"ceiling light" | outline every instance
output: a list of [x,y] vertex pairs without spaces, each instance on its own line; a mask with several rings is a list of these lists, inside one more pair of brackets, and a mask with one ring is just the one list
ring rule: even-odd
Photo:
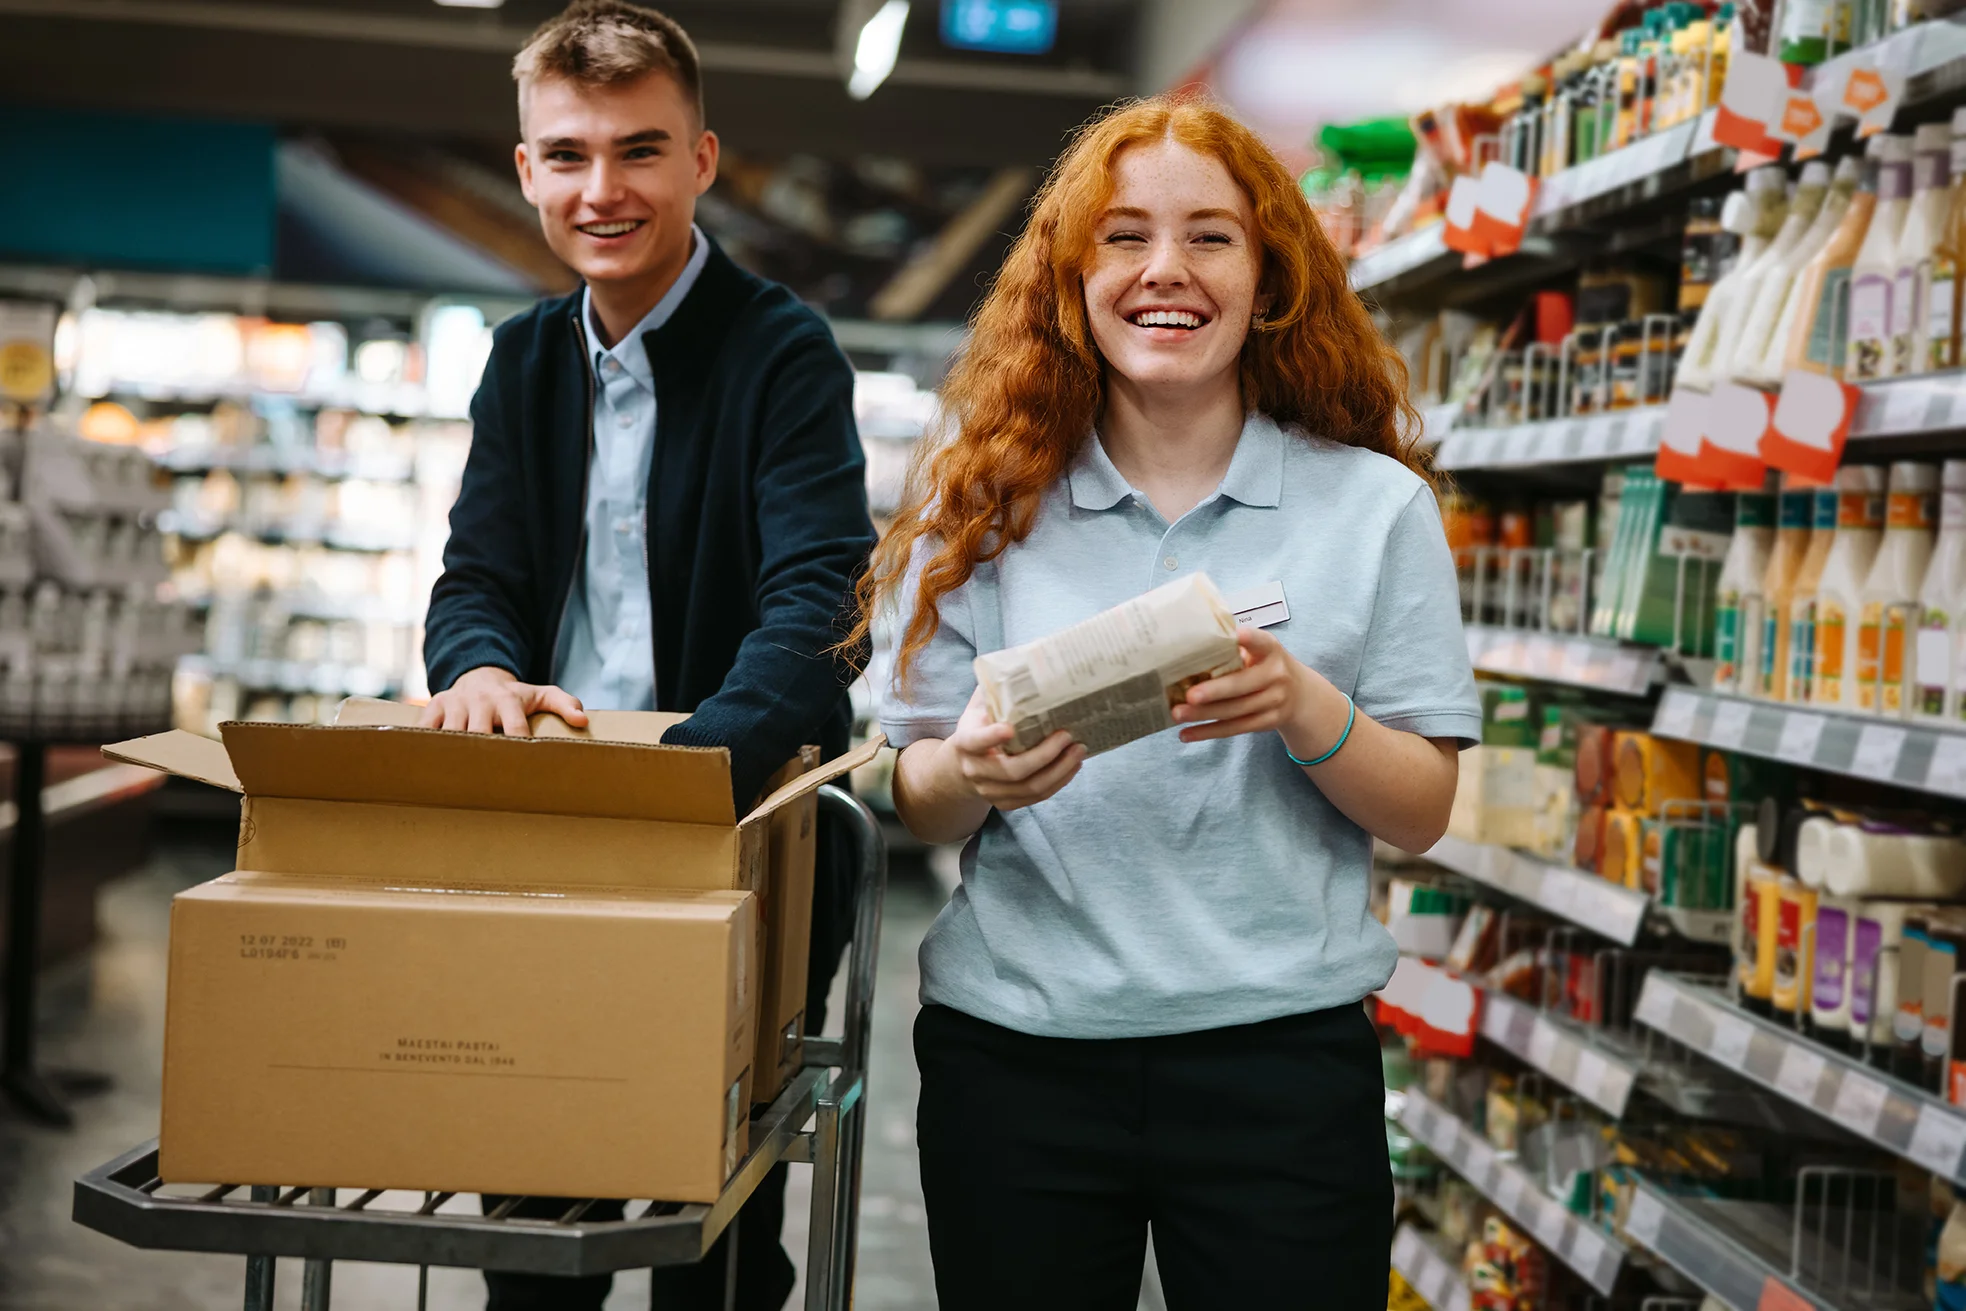
[[855,48],[853,70],[847,84],[847,92],[856,100],[866,100],[893,70],[910,7],[909,0],[887,0],[862,27]]

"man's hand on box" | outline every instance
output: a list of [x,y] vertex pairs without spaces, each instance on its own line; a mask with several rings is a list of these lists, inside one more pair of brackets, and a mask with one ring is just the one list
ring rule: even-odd
[[1087,751],[1063,731],[1055,732],[1030,749],[1012,756],[1003,750],[1014,735],[1011,726],[991,720],[980,687],[973,695],[952,735],[945,741],[967,787],[998,810],[1007,811],[1033,805],[1057,793],[1078,773]]
[[487,734],[501,729],[507,736],[530,737],[529,715],[542,712],[555,713],[575,728],[586,727],[588,720],[578,699],[557,687],[522,683],[509,671],[496,667],[479,667],[460,676],[449,690],[435,695],[426,706],[419,722],[422,727]]
[[1181,740],[1190,742],[1272,731],[1284,731],[1287,742],[1293,736],[1292,729],[1321,710],[1326,696],[1336,702],[1341,723],[1345,704],[1328,682],[1289,653],[1275,636],[1262,629],[1246,626],[1237,629],[1243,668],[1237,672],[1203,682],[1188,690],[1184,704],[1174,707],[1173,718],[1182,725]]

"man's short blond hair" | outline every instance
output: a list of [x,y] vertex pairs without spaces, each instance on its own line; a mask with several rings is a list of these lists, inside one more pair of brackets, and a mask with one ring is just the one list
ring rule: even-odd
[[698,53],[684,29],[666,14],[620,0],[575,0],[561,14],[538,27],[514,59],[513,76],[517,83],[522,130],[529,87],[542,80],[561,79],[588,86],[608,86],[634,81],[654,71],[673,77],[694,111],[699,128],[705,122]]

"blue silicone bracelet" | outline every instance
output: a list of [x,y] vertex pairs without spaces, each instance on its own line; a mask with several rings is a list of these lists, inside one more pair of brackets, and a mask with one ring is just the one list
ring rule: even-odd
[[1286,744],[1286,755],[1294,763],[1302,767],[1314,767],[1331,759],[1345,744],[1352,729],[1356,714],[1356,704],[1347,695],[1348,709],[1347,722],[1336,743],[1326,752],[1310,760],[1300,759],[1290,752]]

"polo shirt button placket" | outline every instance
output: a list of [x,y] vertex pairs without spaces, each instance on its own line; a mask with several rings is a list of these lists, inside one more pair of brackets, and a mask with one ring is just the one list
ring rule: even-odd
[[1170,553],[1163,561],[1164,567],[1170,571],[1175,570],[1178,566],[1178,558]]

